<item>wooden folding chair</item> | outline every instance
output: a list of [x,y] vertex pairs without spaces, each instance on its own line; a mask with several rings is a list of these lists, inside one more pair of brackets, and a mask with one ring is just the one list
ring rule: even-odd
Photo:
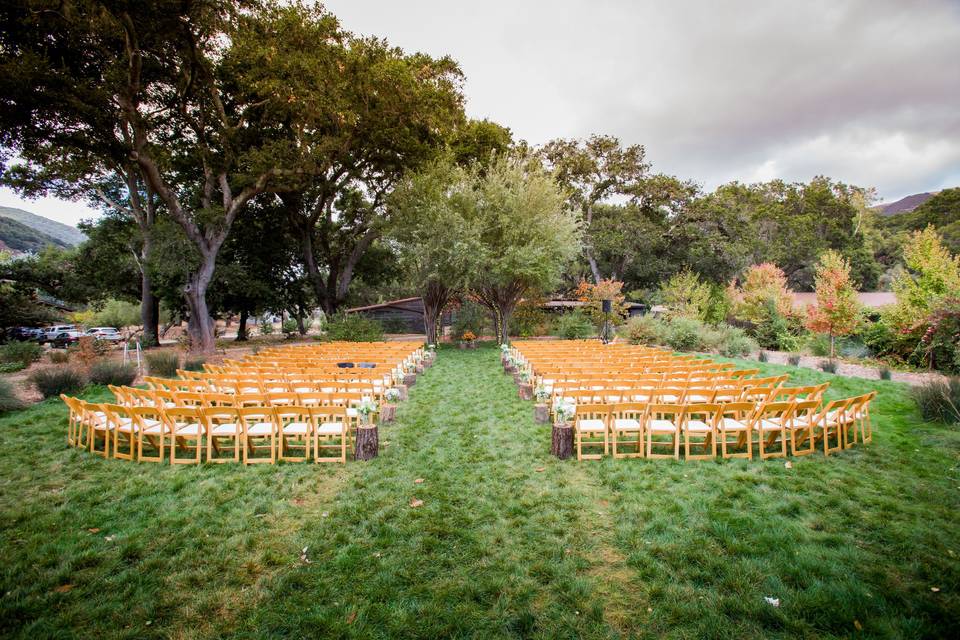
[[[761,459],[765,459],[773,457],[787,457],[787,427],[795,402],[767,402],[759,406],[754,422],[754,430],[757,435],[758,454]],[[779,449],[774,451],[767,450],[779,442]]]
[[[610,405],[602,404],[577,404],[575,412],[574,425],[578,460],[602,459],[602,456],[607,454],[609,445],[608,436]],[[602,446],[602,454],[583,454],[582,450],[584,446],[591,447]]]
[[[265,463],[274,464],[276,460],[276,437],[277,429],[272,407],[263,405],[255,406],[238,406],[236,410],[243,430],[243,460],[244,464],[250,464]],[[269,456],[256,456],[257,449],[269,448]],[[256,445],[257,441],[266,440],[267,444]]]
[[[644,426],[647,410],[647,403],[641,402],[622,402],[614,405],[611,410],[610,429],[611,450],[613,458],[644,458]],[[618,447],[628,446],[634,448],[634,452],[623,452],[618,450]]]
[[139,424],[130,415],[126,407],[116,404],[102,404],[98,406],[104,414],[108,433],[112,434],[113,458],[133,461],[137,453],[137,443]]
[[[753,418],[758,406],[751,402],[731,402],[721,404],[717,424],[717,435],[720,445],[722,459],[736,458],[752,459],[752,440]],[[731,453],[728,449],[745,447],[745,451],[737,453]],[[732,441],[731,436],[735,437]]]
[[[203,438],[205,431],[205,425],[201,407],[195,406],[166,408],[162,412],[167,432],[170,437],[170,457],[171,465],[180,464],[200,464],[202,460]],[[178,448],[190,448],[189,441],[193,441],[194,455],[189,458],[178,458]]]
[[[685,405],[666,403],[649,404],[645,428],[647,441],[646,457],[650,459],[679,459],[680,443],[680,437],[685,409]],[[660,447],[669,446],[673,449],[673,454],[654,454],[652,449],[655,445]],[[667,436],[671,438],[670,442],[659,441],[653,440],[654,436]]]
[[[787,428],[790,435],[791,453],[796,456],[808,455],[815,452],[816,448],[815,436],[818,423],[818,410],[820,406],[820,400],[807,399],[795,402]],[[798,446],[798,441],[803,446]]]
[[[684,451],[686,460],[707,460],[716,458],[717,440],[716,436],[717,428],[717,423],[720,413],[720,405],[709,403],[687,404],[682,424],[682,429],[684,441]],[[695,446],[703,447],[704,453],[694,454],[691,449]]]
[[[202,410],[207,436],[207,462],[214,463],[240,462],[241,452],[244,441],[244,430],[235,407],[225,404],[207,405]],[[226,439],[233,440],[233,456],[229,458],[221,457],[220,442]]]
[[85,432],[84,410],[82,405],[74,398],[61,394],[60,397],[68,409],[68,419],[67,440],[68,446],[83,446],[83,440],[85,440],[81,434]]
[[[349,427],[345,406],[339,405],[320,405],[309,407],[314,427],[314,448],[315,462],[346,462],[347,446],[349,438]],[[339,456],[321,456],[321,451],[330,449],[339,450]]]
[[[165,443],[168,432],[167,425],[163,417],[161,408],[149,405],[139,405],[127,408],[128,413],[137,426],[137,460],[143,462],[163,462],[165,454]],[[154,456],[144,455],[144,441],[152,446],[156,453]]]
[[[314,420],[310,408],[293,404],[274,405],[273,410],[278,430],[278,456],[280,460],[299,462],[310,460],[311,442],[314,438]],[[287,455],[287,450],[299,448],[303,451],[303,456],[295,456]],[[291,444],[291,441],[302,443],[299,445]]]

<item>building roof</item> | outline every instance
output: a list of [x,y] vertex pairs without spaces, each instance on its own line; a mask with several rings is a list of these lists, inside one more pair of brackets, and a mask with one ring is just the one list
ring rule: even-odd
[[[419,306],[422,312],[422,297],[408,297],[410,298],[399,299],[377,304],[347,309],[346,313],[370,311],[381,309],[396,308],[401,308],[402,305],[409,305],[414,302],[413,306]],[[415,310],[408,307],[402,307],[405,310],[410,311]]]

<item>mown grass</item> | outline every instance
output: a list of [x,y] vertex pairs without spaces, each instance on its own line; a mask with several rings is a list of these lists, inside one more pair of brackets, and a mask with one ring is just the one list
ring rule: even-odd
[[[695,463],[639,460],[557,461],[549,456],[549,428],[533,424],[531,405],[518,400],[512,380],[501,374],[494,348],[443,350],[437,364],[414,387],[395,424],[383,428],[381,457],[372,462],[345,465],[283,464],[271,467],[132,465],[65,448],[65,410],[54,400],[0,419],[0,549],[0,633],[10,637],[251,638],[271,637],[418,638],[459,637],[617,638],[957,637],[960,626],[959,436],[956,429],[922,422],[903,384],[847,379],[787,366],[761,365],[765,371],[785,371],[800,383],[832,379],[832,397],[877,389],[874,443],[827,459],[820,455],[792,460],[791,470],[781,460]],[[780,598],[779,608],[766,603],[764,596]]]

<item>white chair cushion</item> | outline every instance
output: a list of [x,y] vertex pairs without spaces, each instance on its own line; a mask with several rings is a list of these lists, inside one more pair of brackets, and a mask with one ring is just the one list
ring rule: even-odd
[[214,425],[211,431],[211,435],[217,436],[220,435],[236,435],[241,432],[240,426],[235,423],[224,423],[220,424]]
[[723,429],[727,431],[747,431],[747,425],[743,422],[732,418],[728,418],[724,417],[721,421]]
[[299,422],[291,422],[283,426],[283,434],[307,434],[311,431],[309,423]]
[[660,402],[668,404],[675,403],[678,399],[676,395],[669,394],[663,395],[659,397]]
[[595,419],[578,419],[576,422],[576,427],[579,431],[586,432],[602,432],[606,430],[606,426],[603,420]]
[[649,421],[648,430],[662,432],[676,432],[677,428],[672,421],[663,419],[653,419]]
[[183,424],[177,423],[176,434],[188,436],[192,435],[195,436],[202,434],[204,430],[202,426],[197,423]]
[[759,429],[765,431],[780,430],[783,426],[781,422],[767,419],[761,419],[759,423]]
[[317,425],[317,433],[320,435],[342,435],[344,432],[344,425],[340,422],[325,422]]
[[347,417],[357,417],[359,414],[357,409],[352,407],[347,407],[346,412]]
[[272,422],[257,422],[247,428],[247,435],[252,436],[270,436],[273,432],[274,426]]
[[613,429],[618,432],[623,431],[641,431],[641,426],[638,420],[632,419],[615,419],[613,422]]
[[709,432],[713,429],[706,423],[702,421],[698,420],[688,420],[686,427],[688,431],[703,432]]

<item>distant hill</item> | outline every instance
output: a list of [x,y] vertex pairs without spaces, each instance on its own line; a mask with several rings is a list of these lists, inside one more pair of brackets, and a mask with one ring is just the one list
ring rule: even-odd
[[24,253],[38,253],[48,245],[52,245],[61,248],[67,248],[69,245],[63,241],[32,228],[11,218],[0,217],[0,248],[9,250],[15,254]]
[[913,194],[891,203],[881,203],[874,208],[883,215],[891,215],[913,211],[919,206],[935,196],[938,192],[924,192],[926,193]]
[[76,228],[29,212],[21,209],[9,207],[0,207],[0,218],[10,219],[52,238],[59,240],[65,246],[75,246],[83,242],[87,237]]
[[910,232],[924,229],[928,225],[934,225],[946,244],[947,248],[956,254],[960,254],[960,188],[953,188],[943,190],[935,194],[914,209],[885,217],[882,221],[881,225],[893,232]]

